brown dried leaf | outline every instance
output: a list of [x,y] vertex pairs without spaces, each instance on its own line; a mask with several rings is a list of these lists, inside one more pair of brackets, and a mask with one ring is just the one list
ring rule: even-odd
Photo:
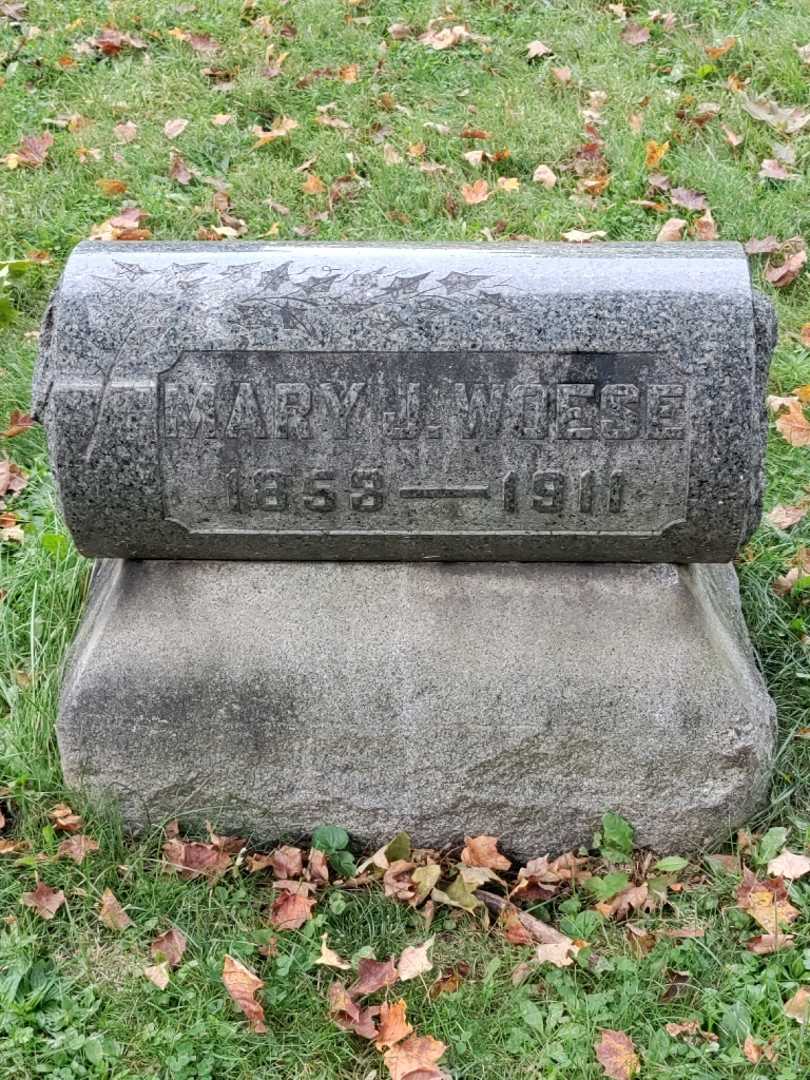
[[786,398],[787,410],[778,417],[775,426],[786,441],[793,446],[810,446],[810,424],[805,415],[802,404],[797,398]]
[[184,934],[178,928],[172,927],[152,941],[150,945],[150,954],[159,963],[165,963],[171,967],[177,967],[181,961],[187,945],[187,940]]
[[464,865],[472,867],[482,867],[494,870],[508,870],[511,866],[511,862],[497,850],[498,838],[494,836],[482,835],[475,837],[465,837],[465,846],[461,854],[461,860]]
[[39,916],[46,920],[51,920],[65,901],[65,896],[62,890],[53,889],[40,880],[35,889],[31,892],[22,893],[21,903],[34,909]]
[[98,913],[99,920],[111,930],[121,931],[132,925],[132,921],[110,889],[105,889],[100,902]]
[[650,37],[650,30],[630,21],[620,36],[625,43],[632,46],[637,46],[648,43]]
[[436,1064],[445,1053],[446,1045],[440,1041],[430,1036],[411,1036],[387,1051],[383,1059],[392,1080],[443,1080],[443,1071],[438,1068]]
[[184,186],[188,185],[191,181],[194,175],[183,158],[176,150],[171,150],[170,163],[168,174],[169,178]]
[[117,123],[113,129],[117,139],[123,144],[132,143],[137,136],[137,125],[131,121]]
[[721,126],[726,140],[732,148],[736,148],[743,143],[743,137],[734,132],[727,124],[722,124]]
[[709,208],[705,195],[699,192],[680,187],[670,189],[670,198],[673,204],[692,211],[704,211]]
[[699,241],[704,241],[709,242],[717,240],[718,236],[718,230],[710,209],[707,208],[704,214],[696,220],[694,227],[694,234]]
[[600,1041],[595,1045],[596,1057],[603,1069],[606,1076],[614,1080],[630,1080],[639,1071],[640,1063],[633,1042],[624,1032],[610,1029],[603,1029],[600,1033]]
[[756,1042],[751,1035],[747,1035],[743,1044],[743,1051],[744,1055],[749,1062],[755,1065],[759,1063],[763,1056],[770,1062],[776,1062],[777,1056],[770,1042],[764,1044]]
[[553,50],[540,40],[532,40],[527,47],[527,59],[530,60],[553,54]]
[[746,948],[753,953],[757,955],[768,955],[781,950],[794,947],[795,939],[792,935],[778,934],[763,934],[750,939],[746,943]]
[[275,877],[281,879],[293,879],[301,877],[303,873],[303,852],[301,848],[286,845],[278,847],[271,852],[269,859],[269,863],[272,868]]
[[802,1025],[807,1023],[810,1010],[810,986],[805,985],[799,987],[796,993],[785,1004],[783,1008],[784,1014],[795,1020]]
[[536,167],[532,178],[534,182],[539,183],[548,189],[552,189],[557,184],[557,177],[550,167],[544,164],[541,164]]
[[791,284],[800,274],[807,261],[806,251],[800,249],[787,257],[781,265],[774,266],[769,263],[764,272],[764,277],[777,288],[783,288]]
[[267,1033],[263,1006],[255,999],[255,994],[264,987],[264,982],[239,961],[227,954],[224,959],[222,981],[229,995],[235,1004],[249,1020],[250,1030],[256,1033]]
[[566,967],[573,964],[577,949],[573,942],[568,943],[562,942],[537,945],[535,951],[535,958],[539,964],[549,963],[559,968]]
[[598,903],[594,907],[606,918],[614,918],[619,919],[628,917],[633,911],[645,908],[648,904],[649,892],[647,882],[637,885],[630,885],[617,894],[612,900]]
[[[808,506],[784,506],[780,504],[776,506],[765,515],[765,520],[774,527],[785,530],[789,528],[805,517],[808,511]],[[777,861],[773,860],[768,865],[768,873],[777,874],[783,873],[786,878],[792,876],[780,870],[774,870],[770,867]],[[799,859],[805,859],[810,867],[810,861],[803,856],[793,856]],[[792,855],[787,852],[783,855]]]
[[53,824],[54,828],[58,831],[73,833],[78,832],[81,828],[83,824],[81,817],[73,812],[73,811],[67,804],[61,803],[55,806],[48,812],[48,816]]
[[231,864],[232,860],[229,854],[219,849],[216,845],[198,842],[186,842],[176,838],[168,839],[163,848],[164,867],[175,870],[182,879],[191,880],[200,877],[215,879],[223,874]]
[[353,997],[366,996],[395,983],[400,979],[392,957],[384,962],[379,962],[372,958],[361,958],[358,964],[358,975],[356,980],[349,988],[348,993]]
[[327,946],[328,933],[324,933],[321,937],[321,948],[319,957],[315,962],[316,964],[340,969],[347,970],[351,968],[351,964],[342,958],[333,950]]
[[403,998],[391,1004],[386,1002],[381,1005],[378,1031],[375,1046],[381,1051],[394,1046],[413,1033],[413,1027],[406,1021],[406,1004]]
[[764,159],[761,163],[760,169],[758,175],[760,178],[778,181],[795,180],[799,179],[799,174],[793,172],[789,172],[779,160],[775,159]]
[[419,946],[409,946],[404,949],[397,963],[397,972],[400,981],[408,981],[433,969],[433,964],[427,955],[435,939],[431,937]]
[[770,235],[760,240],[754,238],[750,239],[744,246],[745,251],[747,255],[770,254],[779,250],[781,246],[781,242],[775,237]]
[[656,237],[656,242],[668,242],[679,241],[683,239],[683,234],[688,224],[686,220],[678,218],[670,218],[662,227]]
[[325,193],[327,189],[326,185],[320,177],[313,173],[309,173],[301,187],[303,193],[309,195],[316,195]]
[[787,891],[781,878],[771,878],[760,882],[748,868],[744,868],[742,881],[737,891],[737,905],[759,924],[767,934],[775,934],[795,920],[800,912],[789,902]]
[[[311,848],[308,855],[307,878],[312,882],[318,884],[329,884],[329,874],[328,861],[326,856],[323,852],[316,848]],[[290,213],[285,207],[279,207],[279,204],[274,204],[273,208],[278,212],[283,214]]]
[[762,98],[758,99],[753,99],[744,94],[740,94],[743,107],[752,117],[768,124],[778,130],[787,134],[795,134],[801,131],[810,121],[810,112],[804,112],[799,106],[789,107],[783,107],[771,100]]
[[76,834],[62,841],[57,852],[58,857],[63,858],[72,858],[77,864],[81,864],[86,856],[91,853],[99,850],[99,845],[97,841],[88,836],[81,834]]
[[172,139],[179,137],[187,127],[189,122],[187,119],[179,118],[175,118],[167,121],[163,127],[164,134],[167,138]]
[[19,167],[32,168],[40,168],[45,162],[49,149],[53,143],[53,135],[47,131],[39,135],[31,135],[23,137],[16,149],[1,159],[9,169],[15,169]]
[[552,67],[552,73],[554,77],[560,84],[565,85],[571,82],[572,76],[572,70],[568,67],[565,66],[561,67]]
[[146,43],[141,39],[130,34],[122,32],[113,27],[106,27],[94,38],[88,39],[88,44],[105,55],[112,56],[117,55],[126,48],[137,49],[146,49]]
[[297,930],[312,918],[312,909],[317,901],[313,898],[283,890],[279,894],[273,902],[270,919],[271,924],[279,930]]
[[31,428],[34,422],[30,415],[15,409],[11,411],[7,428],[0,433],[0,437],[9,438],[15,437],[25,432]]
[[492,193],[489,189],[488,181],[480,179],[471,184],[463,185],[461,191],[464,202],[470,205],[476,205],[487,201]]
[[[770,861],[767,866],[768,874],[772,876],[786,878],[792,881],[801,878],[810,871],[810,858],[802,854],[795,853],[785,849],[781,854]],[[806,507],[804,513],[808,512]]]
[[96,185],[104,195],[111,198],[122,195],[127,191],[127,184],[121,180],[102,178],[95,181]]
[[162,962],[155,965],[148,966],[143,969],[144,976],[152,982],[159,990],[165,990],[169,983],[170,979],[168,963]]

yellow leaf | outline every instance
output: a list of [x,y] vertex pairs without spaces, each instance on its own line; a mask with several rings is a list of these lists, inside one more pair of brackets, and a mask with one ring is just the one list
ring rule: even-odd
[[645,160],[645,164],[648,170],[653,170],[657,168],[669,150],[670,145],[668,141],[659,143],[654,140],[649,140],[646,145]]

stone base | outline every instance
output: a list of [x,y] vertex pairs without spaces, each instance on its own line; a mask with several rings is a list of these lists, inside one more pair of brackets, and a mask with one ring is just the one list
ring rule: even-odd
[[440,846],[477,832],[501,835],[505,849],[523,858],[588,842],[602,812],[614,809],[634,824],[638,843],[663,852],[697,849],[745,820],[765,795],[774,743],[774,708],[757,670],[740,612],[736,574],[725,565],[260,563],[111,561],[99,564],[62,692],[59,738],[66,779],[98,796],[114,795],[129,827],[137,830],[173,816],[262,840],[302,836],[321,823],[341,824],[361,843],[374,845],[405,829],[418,844]]

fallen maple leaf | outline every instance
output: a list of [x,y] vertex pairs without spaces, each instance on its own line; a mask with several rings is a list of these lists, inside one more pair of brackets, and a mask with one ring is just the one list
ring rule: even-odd
[[437,1067],[437,1063],[446,1052],[446,1044],[430,1036],[411,1036],[387,1051],[383,1059],[392,1080],[443,1080],[444,1072]]
[[726,140],[732,148],[736,148],[743,143],[743,137],[734,132],[727,124],[722,124],[721,126]]
[[187,940],[185,936],[179,929],[172,927],[154,939],[150,945],[150,954],[159,963],[165,963],[171,967],[177,967],[181,961],[187,945]]
[[553,50],[540,40],[532,40],[527,47],[527,59],[532,60],[543,56],[552,54]]
[[106,27],[94,38],[88,39],[88,44],[109,57],[117,55],[126,48],[139,49],[146,49],[146,43],[141,39],[130,34],[122,32],[113,27]]
[[50,887],[40,880],[35,889],[30,892],[22,893],[21,902],[35,910],[40,917],[50,921],[65,902],[65,896],[62,890],[56,890]]
[[301,848],[290,846],[280,846],[272,851],[269,858],[269,862],[275,877],[279,879],[292,879],[300,877],[303,873],[303,852]]
[[648,170],[655,170],[666,155],[670,147],[669,140],[662,143],[650,139],[646,144],[645,151],[645,165]]
[[639,1071],[640,1063],[633,1042],[625,1032],[609,1029],[603,1029],[600,1033],[600,1041],[595,1045],[596,1057],[603,1069],[606,1076],[614,1080],[630,1080]]
[[405,40],[413,35],[413,30],[411,26],[407,24],[399,22],[395,22],[388,26],[387,32],[390,37],[395,40]]
[[137,125],[131,121],[127,121],[116,124],[113,129],[117,139],[123,144],[131,143],[137,136]]
[[230,997],[249,1020],[250,1030],[259,1034],[267,1032],[263,1007],[255,998],[255,994],[264,987],[264,982],[239,961],[226,954],[223,966],[222,981]]
[[488,182],[484,179],[480,179],[471,184],[463,185],[461,191],[464,202],[470,205],[476,205],[487,201],[492,193],[489,189]]
[[785,412],[778,416],[775,423],[776,428],[787,442],[793,446],[810,446],[810,425],[804,413],[802,403],[796,398],[786,398],[787,407]]
[[753,953],[757,955],[768,955],[787,948],[792,948],[795,942],[795,938],[791,935],[783,934],[763,934],[750,939],[746,942],[746,948]]
[[173,149],[170,156],[170,163],[168,173],[169,178],[186,187],[191,181],[194,175],[183,158],[177,151]]
[[696,238],[700,241],[710,242],[718,239],[718,233],[716,224],[712,215],[711,211],[708,207],[704,214],[695,221],[694,231]]
[[359,997],[368,995],[397,982],[399,976],[392,957],[382,963],[372,958],[364,957],[358,962],[358,975],[356,981],[349,987],[348,992],[352,997]]
[[810,121],[810,113],[805,112],[799,107],[782,107],[772,100],[762,98],[758,99],[753,99],[741,92],[741,99],[743,107],[753,118],[767,123],[774,128],[787,134],[795,134],[802,130]]
[[650,30],[630,21],[620,36],[625,43],[632,46],[638,46],[647,43],[650,38]]
[[163,846],[163,859],[165,868],[175,870],[182,879],[191,880],[202,876],[214,879],[218,877],[228,869],[232,861],[230,854],[219,849],[216,845],[198,842],[187,842],[172,836]]
[[781,246],[781,242],[775,237],[770,235],[760,240],[753,238],[746,242],[744,246],[745,251],[747,255],[769,254],[778,251]]
[[317,902],[314,898],[289,891],[285,889],[278,894],[272,905],[270,921],[273,926],[280,930],[297,930],[312,918],[312,909]]
[[787,891],[781,878],[771,878],[760,882],[748,868],[744,868],[742,881],[737,891],[737,905],[759,924],[767,934],[775,934],[795,920],[800,912],[789,902]]
[[340,956],[327,945],[328,934],[324,933],[321,937],[321,948],[319,957],[314,961],[318,965],[322,965],[339,969],[347,970],[351,968],[351,964]]
[[808,1020],[808,1012],[810,1009],[810,986],[800,986],[796,993],[785,1004],[783,1008],[784,1014],[795,1020],[802,1025],[806,1024]]
[[547,189],[551,189],[557,184],[557,177],[550,167],[544,164],[540,164],[535,169],[532,178],[534,182],[539,183]]
[[303,193],[309,195],[316,195],[325,193],[327,189],[326,185],[320,177],[313,173],[308,173],[306,178],[301,187]]
[[[804,518],[808,512],[808,506],[788,506],[778,505],[765,515],[765,520],[774,527],[786,530]],[[781,871],[772,871],[770,862],[768,868],[769,873],[779,874]],[[803,856],[796,856],[803,859]]]
[[535,951],[535,958],[539,964],[549,963],[558,968],[566,967],[573,964],[573,957],[576,953],[577,949],[573,941],[567,943],[563,942],[537,945]]
[[718,1035],[702,1030],[698,1019],[679,1023],[669,1023],[665,1025],[666,1032],[673,1038],[677,1038],[682,1037],[686,1039],[693,1037],[698,1037],[709,1042],[718,1042]]
[[791,284],[798,277],[807,261],[806,251],[800,250],[787,256],[783,263],[777,266],[769,265],[764,272],[764,277],[777,288],[783,288]]
[[563,66],[565,67],[552,67],[552,74],[557,81],[563,85],[570,83],[572,76],[572,72],[569,67]]
[[0,433],[0,437],[9,438],[15,437],[25,432],[31,428],[34,422],[30,415],[15,409],[10,413],[8,427]]
[[1,159],[9,169],[15,169],[20,167],[29,168],[40,168],[45,162],[49,150],[53,143],[53,135],[49,132],[45,132],[40,135],[31,135],[23,137],[16,149]]
[[81,864],[86,856],[91,853],[99,850],[99,845],[96,840],[88,836],[81,834],[76,834],[62,841],[57,852],[58,857],[63,858],[72,858],[77,864]]
[[791,880],[796,880],[802,877],[810,871],[810,858],[802,854],[798,854],[785,849],[781,854],[770,861],[767,866],[768,875],[785,878]]
[[83,823],[81,817],[73,812],[73,810],[67,804],[61,803],[55,806],[48,812],[48,816],[52,822],[56,830],[72,833],[78,832],[81,828]]
[[759,1063],[763,1056],[770,1062],[775,1062],[777,1058],[775,1051],[770,1043],[761,1044],[755,1041],[749,1033],[746,1037],[743,1043],[743,1051],[744,1055],[749,1062],[755,1065]]
[[375,1046],[381,1051],[394,1046],[413,1033],[413,1027],[406,1019],[406,1003],[403,998],[393,1003],[383,1003],[380,1011],[378,1031]]
[[759,172],[758,174],[760,178],[778,181],[795,180],[799,179],[799,174],[793,172],[789,172],[781,162],[775,159],[764,159],[761,163]]
[[169,968],[167,962],[162,962],[155,965],[148,966],[143,969],[143,974],[156,986],[161,990],[167,989],[170,979]]
[[290,133],[299,126],[298,121],[290,117],[281,116],[274,124],[270,130],[266,130],[255,124],[250,130],[257,140],[251,148],[256,149],[276,140],[289,137]]
[[706,46],[705,51],[708,57],[713,60],[721,58],[734,48],[736,44],[736,37],[728,35],[720,45],[714,46]]
[[494,870],[508,870],[511,866],[511,862],[497,850],[498,838],[494,836],[482,835],[475,837],[465,837],[465,846],[461,853],[461,860],[464,865],[472,867],[482,867]]
[[680,187],[671,188],[670,195],[670,199],[674,205],[677,205],[689,210],[696,211],[703,211],[708,209],[708,204],[703,193]]
[[804,348],[810,349],[810,321],[802,325],[799,332],[800,341]]
[[170,139],[177,138],[186,128],[189,122],[187,119],[179,118],[175,118],[167,121],[164,126],[163,130],[166,137]]
[[373,1040],[377,1038],[377,1030],[374,1019],[380,1014],[380,1006],[361,1007],[354,1000],[352,996],[341,983],[335,982],[330,985],[329,992],[329,1013],[334,1023],[345,1030],[349,1030],[366,1039]]
[[520,187],[520,182],[518,178],[514,177],[499,177],[497,184],[497,189],[512,193],[518,191]]
[[461,24],[450,27],[438,29],[441,19],[433,19],[428,25],[428,29],[417,39],[422,43],[435,50],[444,50],[469,41],[484,43],[490,40],[482,35],[471,33],[466,25]]
[[132,921],[110,889],[108,887],[102,895],[98,911],[98,916],[101,922],[110,929],[120,931],[132,925]]
[[646,881],[638,885],[628,885],[609,901],[604,901],[596,904],[596,910],[606,918],[614,917],[618,919],[625,918],[633,911],[647,907],[649,890]]
[[683,235],[688,223],[686,220],[678,218],[670,218],[662,227],[656,237],[656,242],[668,242],[679,241],[683,239]]
[[434,966],[427,954],[435,939],[431,937],[419,946],[409,946],[404,949],[397,963],[397,972],[400,981],[408,981],[431,970]]
[[101,178],[96,181],[96,185],[104,195],[111,198],[124,194],[127,190],[127,183],[116,179]]

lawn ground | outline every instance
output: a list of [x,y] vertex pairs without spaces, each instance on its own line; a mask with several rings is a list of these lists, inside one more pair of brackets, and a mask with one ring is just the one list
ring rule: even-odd
[[[416,37],[443,8],[423,0],[118,2],[31,0],[0,5],[0,157],[14,153],[23,136],[53,134],[44,164],[0,161],[0,260],[35,259],[0,295],[0,430],[14,409],[26,411],[39,320],[68,252],[94,228],[134,206],[156,239],[194,239],[198,234],[293,239],[556,240],[568,230],[601,230],[612,240],[653,240],[667,218],[682,218],[691,236],[701,215],[648,186],[655,170],[677,186],[706,195],[720,239],[809,236],[810,230],[810,130],[781,132],[745,111],[745,95],[800,107],[810,99],[810,67],[796,48],[810,43],[810,4],[793,1],[673,0],[674,24],[628,3],[629,17],[650,33],[639,45],[618,13],[593,0],[458,2],[446,27],[465,24],[476,37],[434,50]],[[423,917],[375,889],[326,892],[302,930],[279,932],[276,956],[261,955],[268,938],[268,877],[231,869],[216,882],[183,880],[160,869],[161,835],[125,843],[112,816],[85,806],[62,786],[53,731],[60,665],[80,611],[89,565],[74,551],[56,512],[42,432],[36,428],[3,441],[0,451],[28,473],[27,488],[5,502],[22,530],[0,545],[0,783],[9,836],[29,849],[0,859],[0,1078],[358,1078],[386,1075],[378,1051],[328,1020],[325,990],[333,975],[315,964],[322,932],[343,957],[371,948],[379,960],[425,938]],[[635,1043],[643,1076],[697,1080],[757,1076],[799,1080],[810,1074],[810,1043],[782,1005],[810,980],[810,886],[792,884],[794,944],[765,956],[744,947],[756,927],[735,902],[736,875],[701,861],[682,870],[664,908],[631,918],[645,939],[593,911],[593,895],[578,886],[531,910],[599,953],[598,965],[540,966],[516,986],[511,973],[532,951],[509,943],[477,915],[440,907],[433,922],[435,971],[404,986],[411,1024],[448,1044],[442,1066],[458,1080],[593,1078],[604,1075],[592,1049],[602,1028],[625,1030]],[[770,804],[749,829],[766,835],[745,858],[761,874],[775,844],[803,853],[810,842],[810,633],[805,581],[782,597],[772,587],[810,543],[810,516],[786,531],[764,523],[738,560],[746,615],[780,718],[781,742]],[[778,290],[763,280],[764,258],[751,259],[754,278],[776,302],[782,330],[770,380],[775,395],[809,383],[810,274]],[[774,430],[768,457],[768,506],[800,504],[810,494],[810,448],[791,446]],[[222,989],[224,954],[235,956],[261,975],[268,1034],[254,1035]],[[150,940],[173,923],[188,935],[188,954],[163,991],[143,977]],[[57,803],[69,801],[101,848],[79,865],[54,857],[61,839],[47,813]],[[67,902],[51,922],[19,903],[38,878],[66,893]],[[134,923],[119,934],[101,925],[95,912],[106,888],[113,890]],[[135,38],[112,55],[91,44],[107,25]],[[430,997],[433,977],[461,964],[458,990]],[[714,1038],[673,1038],[665,1025],[692,1019]],[[274,130],[285,116],[298,126],[258,147],[252,127]],[[468,205],[463,188],[484,178],[491,195]],[[477,166],[462,155],[476,149],[510,154]],[[781,162],[791,179],[762,178],[762,161]],[[558,177],[553,189],[531,179],[541,163]],[[774,1050],[754,1065],[744,1039]],[[593,168],[576,151],[603,139]],[[543,41],[554,53],[526,60],[531,41]],[[650,166],[650,143],[669,144],[657,167]],[[171,139],[163,128],[177,118],[189,123]],[[702,937],[668,937],[683,927],[704,929]],[[388,31],[397,22],[416,28],[411,37]]]

